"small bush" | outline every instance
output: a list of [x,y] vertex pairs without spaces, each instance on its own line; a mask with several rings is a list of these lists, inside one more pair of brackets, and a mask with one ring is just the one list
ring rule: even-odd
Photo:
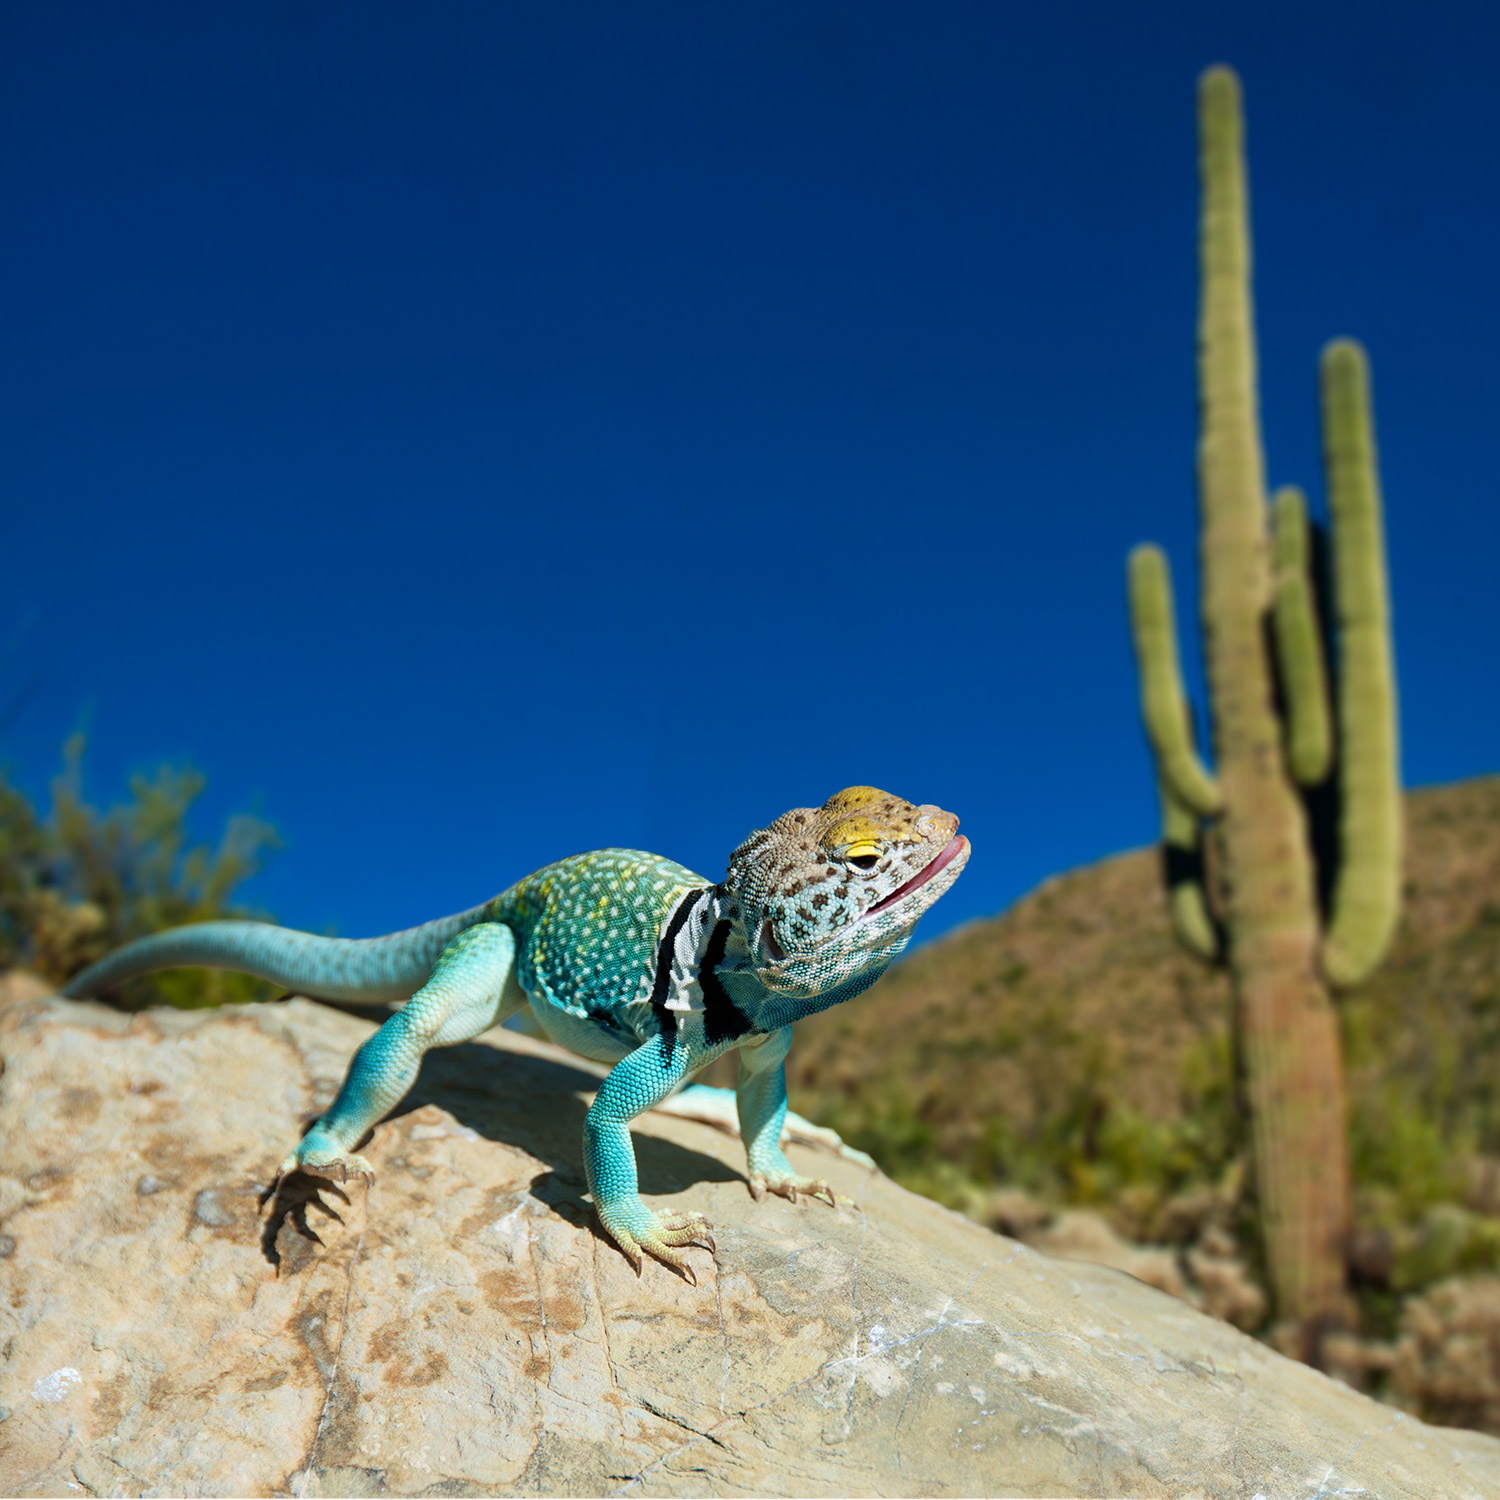
[[[0,772],[0,968],[25,967],[58,985],[121,943],[173,926],[222,917],[265,917],[233,899],[237,889],[260,869],[266,854],[280,843],[274,827],[247,814],[229,818],[217,845],[193,842],[188,824],[191,807],[204,788],[206,778],[194,768],[163,765],[151,776],[137,775],[130,781],[130,800],[102,811],[84,800],[82,771],[85,737],[76,734],[65,744],[63,772],[52,782],[50,811],[43,817],[25,794]],[[244,976],[218,971],[180,970],[147,977],[128,985],[120,999],[132,1008],[154,1003],[193,1007],[265,998],[273,987]]]

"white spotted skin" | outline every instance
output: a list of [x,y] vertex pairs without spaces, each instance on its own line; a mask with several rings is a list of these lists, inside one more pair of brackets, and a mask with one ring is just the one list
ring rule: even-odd
[[672,861],[642,851],[609,848],[569,857],[533,873],[492,902],[490,919],[506,923],[518,940],[516,979],[544,1031],[559,1044],[601,1061],[615,1061],[657,1031],[649,1001],[661,934],[672,912],[689,892],[710,885],[708,881]]

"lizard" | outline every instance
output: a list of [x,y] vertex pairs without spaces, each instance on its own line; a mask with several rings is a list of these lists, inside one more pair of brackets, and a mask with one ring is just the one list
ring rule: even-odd
[[794,808],[738,845],[717,885],[664,857],[616,847],[575,855],[540,868],[479,907],[385,936],[359,940],[322,937],[256,921],[218,920],[174,928],[132,941],[79,973],[62,990],[73,999],[98,995],[148,971],[181,966],[227,968],[258,976],[292,992],[333,1001],[406,1002],[355,1053],[333,1104],[281,1163],[273,1188],[290,1172],[373,1183],[374,1167],[352,1149],[410,1090],[426,1050],[470,1040],[528,1006],[550,1040],[611,1067],[586,1114],[583,1143],[585,1173],[598,1220],[640,1275],[645,1253],[697,1284],[685,1247],[713,1248],[711,1222],[701,1213],[657,1214],[640,1197],[629,1120],[662,1102],[716,1058],[738,1049],[735,1097],[753,1197],[807,1195],[836,1202],[827,1181],[799,1176],[781,1149],[788,1107],[784,1065],[795,1021],[851,999],[871,986],[909,942],[919,918],[958,879],[971,851],[954,815],[864,785],[840,790],[818,808]]

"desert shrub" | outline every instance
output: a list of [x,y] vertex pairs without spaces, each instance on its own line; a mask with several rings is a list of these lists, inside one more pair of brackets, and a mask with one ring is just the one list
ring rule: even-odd
[[[75,734],[64,747],[62,772],[52,781],[50,807],[44,816],[22,789],[0,772],[0,968],[25,967],[58,984],[119,944],[168,927],[215,918],[265,916],[233,899],[240,886],[260,869],[266,854],[280,842],[273,826],[256,816],[231,816],[215,844],[194,841],[189,812],[206,785],[204,775],[190,766],[162,765],[155,773],[131,778],[129,799],[102,811],[86,799],[83,788],[84,736]],[[273,991],[262,982],[219,971],[181,970],[136,980],[118,998],[132,1008],[157,1002],[192,1007],[263,998]]]
[[1492,1275],[1455,1276],[1408,1300],[1401,1313],[1401,1336],[1395,1346],[1390,1393],[1404,1405],[1431,1420],[1451,1425],[1476,1427],[1493,1432],[1500,1430],[1500,1280]]

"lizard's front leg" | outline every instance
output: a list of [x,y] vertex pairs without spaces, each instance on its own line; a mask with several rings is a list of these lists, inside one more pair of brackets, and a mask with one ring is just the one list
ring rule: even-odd
[[736,1096],[741,1136],[746,1146],[752,1196],[759,1202],[768,1191],[795,1201],[800,1192],[820,1198],[834,1206],[838,1200],[827,1181],[798,1175],[780,1147],[788,1106],[783,1063],[793,1036],[789,1026],[740,1044]]
[[641,1274],[643,1251],[679,1271],[694,1286],[697,1278],[681,1248],[692,1243],[714,1249],[710,1221],[699,1212],[663,1215],[650,1211],[639,1196],[637,1166],[627,1122],[665,1099],[684,1077],[705,1063],[681,1037],[669,1050],[662,1036],[654,1037],[616,1064],[604,1081],[587,1115],[584,1130],[584,1159],[588,1182],[600,1223]]
[[279,1166],[277,1179],[298,1168],[313,1175],[346,1179],[353,1174],[373,1181],[373,1166],[352,1150],[355,1143],[411,1089],[426,1049],[462,1042],[482,1033],[524,1002],[518,991],[507,993],[507,983],[516,950],[511,930],[501,923],[480,923],[461,932],[441,953],[427,981],[400,1012],[390,1017],[357,1051],[333,1105]]

